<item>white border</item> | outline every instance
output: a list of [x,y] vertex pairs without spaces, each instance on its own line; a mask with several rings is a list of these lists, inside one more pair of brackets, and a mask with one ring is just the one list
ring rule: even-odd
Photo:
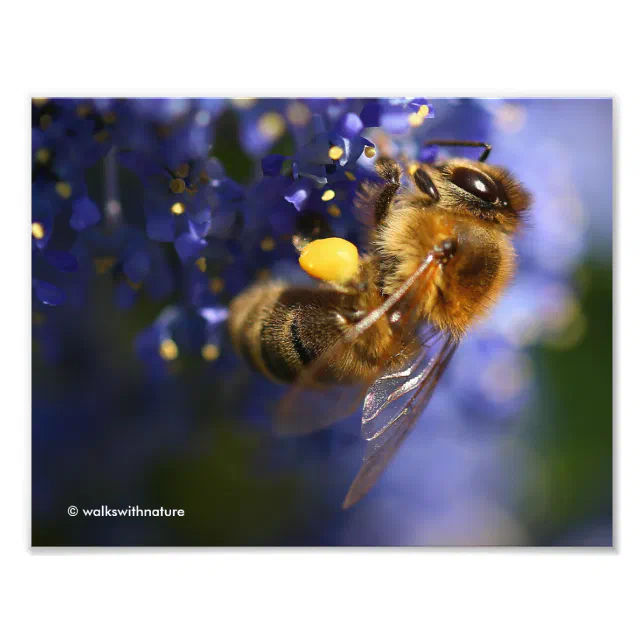
[[[493,641],[497,642],[632,641],[621,634],[641,632],[639,589],[644,534],[641,509],[643,441],[641,374],[642,324],[638,309],[642,290],[642,110],[639,19],[620,14],[617,1],[608,6],[544,1],[528,5],[512,2],[403,4],[328,2],[308,5],[298,2],[227,5],[206,2],[139,4],[115,0],[105,6],[69,1],[11,6],[2,43],[3,87],[11,89],[2,100],[2,177],[4,189],[2,280],[4,370],[2,491],[3,495],[2,574],[7,616],[1,628],[13,628],[12,641],[155,641],[258,641],[337,642]],[[70,555],[61,550],[44,554],[28,551],[30,344],[28,264],[29,158],[27,95],[426,95],[440,96],[616,96],[616,207],[615,259],[618,284],[616,387],[617,552],[605,551],[311,550],[120,552]]]

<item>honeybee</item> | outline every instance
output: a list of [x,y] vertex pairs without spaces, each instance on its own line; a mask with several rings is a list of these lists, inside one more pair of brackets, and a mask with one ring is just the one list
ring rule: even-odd
[[[352,412],[363,400],[362,435],[369,442],[364,461],[344,500],[344,509],[354,504],[372,488],[428,403],[462,338],[489,310],[503,292],[515,271],[515,254],[512,238],[530,204],[530,195],[506,169],[485,163],[492,146],[478,141],[429,141],[428,145],[484,148],[478,159],[454,158],[435,164],[403,164],[388,158],[378,158],[374,167],[381,181],[363,185],[356,204],[370,223],[367,253],[349,260],[348,276],[325,281],[314,287],[301,287],[277,281],[255,284],[232,301],[228,325],[233,343],[248,363],[274,381],[293,384],[278,407],[278,432],[284,434],[304,433],[324,427]],[[298,238],[294,243],[305,252],[309,246]],[[343,253],[334,246],[328,256]]]

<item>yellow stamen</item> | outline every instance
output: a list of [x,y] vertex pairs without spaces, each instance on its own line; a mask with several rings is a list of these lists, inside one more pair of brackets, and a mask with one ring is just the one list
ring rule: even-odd
[[424,122],[424,118],[422,117],[417,113],[409,114],[408,121],[411,127],[419,127]]
[[110,134],[109,134],[108,130],[104,129],[95,134],[93,138],[96,142],[102,143],[106,142],[109,138]]
[[373,147],[369,146],[365,146],[364,153],[367,158],[373,158],[376,154],[376,149]]
[[333,145],[329,150],[328,156],[333,160],[338,160],[342,157],[344,152],[343,151],[341,147]]
[[189,164],[186,163],[182,163],[177,169],[175,174],[181,178],[187,178],[190,172],[190,168]]
[[39,108],[43,106],[47,103],[49,99],[47,98],[33,98],[32,101],[34,105],[35,106]]
[[107,112],[102,116],[103,120],[106,124],[113,124],[116,120],[117,118],[115,113],[113,112]]
[[175,360],[178,356],[178,348],[175,342],[169,338],[165,338],[161,343],[159,349],[159,353],[162,358],[167,361],[171,361]]
[[335,204],[332,204],[327,207],[327,211],[331,216],[336,217],[340,217],[341,213],[341,211],[339,207]]
[[321,200],[326,202],[332,200],[335,196],[335,192],[331,189],[327,189],[321,196]]
[[273,238],[269,237],[265,237],[265,238],[261,240],[260,245],[261,249],[264,251],[268,252],[272,251],[275,247],[275,242]]
[[220,353],[219,347],[213,344],[209,343],[202,347],[201,352],[202,356],[205,360],[210,362],[215,360],[219,357]]
[[172,192],[176,194],[180,194],[184,192],[186,188],[186,185],[183,179],[179,178],[175,178],[171,180],[169,185]]
[[180,202],[175,202],[171,207],[171,211],[175,216],[179,216],[183,214],[185,211],[185,206],[184,204]]
[[424,119],[429,113],[429,107],[426,105],[421,105],[418,110],[417,114]]
[[254,105],[258,100],[255,98],[233,98],[232,103],[239,108],[244,109],[248,109]]
[[32,233],[33,237],[39,240],[43,239],[45,235],[45,230],[42,224],[38,222],[34,222],[32,225]]
[[101,258],[94,258],[94,263],[97,274],[104,274],[112,268],[116,261],[115,257],[105,257]]
[[356,176],[353,173],[349,171],[345,171],[345,175],[348,179],[352,181],[356,180]]
[[308,107],[303,102],[296,101],[288,105],[286,115],[287,113],[287,120],[294,125],[303,126],[307,124],[311,117],[311,113]]
[[48,114],[44,114],[40,117],[39,122],[40,126],[42,130],[46,130],[47,129],[51,126],[52,122],[52,117]]
[[413,163],[408,166],[408,173],[412,176],[415,174],[419,167],[420,166],[416,163]]
[[206,257],[201,257],[197,259],[195,263],[201,272],[205,272],[207,267],[206,261]]
[[213,277],[209,282],[209,288],[212,293],[217,294],[223,291],[224,287],[225,287],[225,283],[223,279],[219,277]]
[[313,241],[304,248],[299,259],[300,266],[310,275],[318,279],[342,284],[348,282],[357,274],[359,267],[359,258],[358,251],[355,245],[341,238],[327,238]]
[[44,165],[50,160],[51,154],[49,150],[45,148],[39,148],[35,154],[35,158],[37,162]]
[[258,128],[261,134],[267,138],[273,140],[278,139],[284,132],[286,128],[284,119],[278,112],[269,112],[261,116],[258,122]]
[[79,105],[76,110],[77,115],[81,118],[85,118],[89,115],[91,111],[91,107],[88,105]]
[[72,188],[70,184],[66,182],[57,182],[55,188],[57,193],[61,198],[67,199],[71,196],[72,192]]

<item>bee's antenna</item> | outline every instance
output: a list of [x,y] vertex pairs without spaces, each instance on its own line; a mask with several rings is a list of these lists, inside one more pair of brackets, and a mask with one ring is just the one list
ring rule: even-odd
[[490,144],[483,142],[453,140],[433,140],[425,142],[424,146],[432,145],[450,147],[482,147],[486,149],[481,154],[478,160],[480,162],[484,162],[488,157],[491,152],[492,148]]

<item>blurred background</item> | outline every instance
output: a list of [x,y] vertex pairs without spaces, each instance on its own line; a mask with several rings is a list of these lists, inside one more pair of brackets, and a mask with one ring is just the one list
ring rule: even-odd
[[[612,542],[612,101],[592,99],[452,100],[424,98],[392,99],[32,99],[32,283],[33,288],[32,431],[32,544],[36,546],[131,545],[178,546],[253,545],[456,545],[611,546]],[[494,311],[463,343],[417,427],[372,492],[355,507],[343,512],[341,502],[361,463],[364,447],[359,435],[359,415],[309,437],[278,439],[271,434],[269,407],[285,391],[251,372],[233,353],[220,318],[231,298],[256,279],[269,276],[303,281],[290,238],[313,217],[338,236],[360,243],[361,229],[352,205],[357,185],[373,175],[372,167],[379,154],[429,161],[453,152],[423,145],[430,138],[484,140],[494,145],[489,162],[508,167],[535,196],[527,227],[518,235],[518,277]],[[185,517],[69,517],[69,505],[85,508],[182,508]]]

